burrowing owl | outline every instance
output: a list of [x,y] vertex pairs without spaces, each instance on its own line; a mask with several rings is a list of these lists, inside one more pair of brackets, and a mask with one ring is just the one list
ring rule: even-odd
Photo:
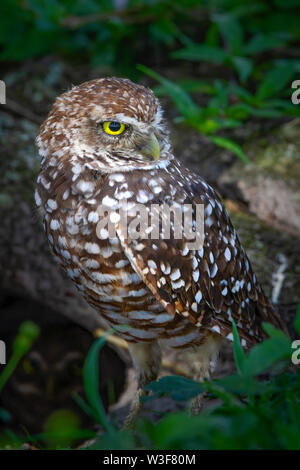
[[[53,253],[88,301],[128,344],[137,372],[139,389],[157,377],[161,358],[160,344],[176,348],[192,348],[199,366],[196,378],[200,380],[209,375],[218,354],[222,338],[232,339],[232,318],[236,322],[243,346],[247,347],[262,339],[261,321],[268,321],[280,327],[280,320],[262,291],[225,209],[215,191],[200,177],[182,166],[174,156],[160,105],[151,90],[125,79],[115,78],[103,78],[84,83],[58,97],[49,115],[41,127],[37,143],[42,160],[36,193],[36,204],[43,209],[45,230]],[[189,248],[186,236],[176,237],[172,220],[169,237],[151,238],[151,226],[147,238],[139,239],[122,234],[118,209],[122,206],[131,221],[131,210],[135,203],[145,206],[151,218],[152,207],[190,204],[194,213],[197,204],[204,206],[204,244],[198,249]],[[100,205],[110,211],[110,219],[116,230],[116,235],[110,238],[107,228],[96,229],[106,215],[98,209]],[[160,213],[159,223],[161,228],[163,214]]]

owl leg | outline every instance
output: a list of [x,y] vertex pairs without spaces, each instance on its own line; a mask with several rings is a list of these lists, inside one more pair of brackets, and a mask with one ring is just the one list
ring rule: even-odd
[[131,410],[124,423],[124,428],[131,428],[142,406],[140,398],[147,395],[147,392],[143,389],[146,385],[157,378],[159,372],[161,361],[161,353],[160,348],[157,342],[153,342],[151,343],[129,343],[128,348],[131,355],[136,372],[138,385],[136,395],[131,406]]
[[[193,365],[193,376],[194,380],[201,382],[205,380],[210,380],[216,366],[219,353],[222,342],[222,336],[213,334],[208,336],[203,344],[191,353],[191,361]],[[190,410],[192,415],[197,415],[202,410],[203,406],[203,400],[206,393],[202,393],[195,397],[192,401]]]

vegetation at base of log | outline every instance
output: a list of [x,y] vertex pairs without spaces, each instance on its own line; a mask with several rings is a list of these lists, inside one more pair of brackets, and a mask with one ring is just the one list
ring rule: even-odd
[[[87,449],[123,449],[127,448],[168,449],[300,449],[300,368],[291,369],[291,358],[293,353],[297,356],[297,352],[286,335],[269,324],[264,324],[264,328],[268,336],[266,340],[252,348],[246,355],[241,347],[236,327],[233,321],[234,349],[237,374],[202,383],[178,376],[168,376],[148,385],[147,389],[152,392],[145,401],[167,395],[176,400],[187,402],[199,394],[204,393],[211,404],[197,416],[190,416],[188,411],[168,413],[155,424],[144,418],[137,419],[134,435],[124,431],[115,431],[112,437],[107,432],[96,438],[94,443]],[[300,307],[294,325],[300,336]]]
[[[198,416],[189,416],[188,405],[185,411],[161,414],[159,422],[154,423],[143,417],[138,418],[133,433],[126,430],[119,430],[117,426],[105,413],[98,390],[99,378],[95,372],[98,368],[99,351],[105,343],[105,338],[100,338],[95,341],[88,354],[84,368],[84,382],[87,402],[78,401],[84,411],[88,413],[103,430],[98,434],[81,429],[76,419],[69,413],[56,412],[49,418],[44,434],[19,438],[9,431],[0,438],[7,448],[19,448],[26,442],[34,445],[39,448],[65,449],[72,448],[72,442],[92,437],[92,442],[82,447],[87,450],[144,449],[283,449],[300,449],[300,367],[292,367],[291,359],[293,354],[295,364],[300,358],[300,352],[285,334],[268,323],[263,324],[268,338],[245,354],[241,346],[235,323],[233,322],[234,343],[233,343],[237,374],[201,383],[179,376],[167,376],[149,384],[146,388],[152,393],[142,401],[150,401],[166,395],[177,401],[184,401],[188,404],[191,399],[204,392],[209,404]],[[295,320],[295,328],[300,337],[300,305]]]

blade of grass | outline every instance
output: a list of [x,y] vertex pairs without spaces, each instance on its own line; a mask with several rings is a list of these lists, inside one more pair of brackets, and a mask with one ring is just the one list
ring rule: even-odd
[[92,345],[88,353],[83,369],[83,379],[85,391],[89,404],[96,416],[98,421],[103,427],[107,432],[113,432],[114,429],[107,416],[99,393],[99,352],[102,348],[106,341],[106,337],[112,332],[108,332],[105,336],[98,338]]
[[240,146],[236,143],[229,139],[223,137],[217,136],[209,136],[210,140],[217,145],[231,151],[240,158],[243,162],[248,164],[252,164],[252,163],[248,158]]
[[33,343],[39,335],[40,331],[39,327],[34,323],[30,321],[25,321],[20,325],[18,333],[14,341],[13,346],[13,353],[11,357],[3,371],[0,375],[0,393],[4,386],[10,377],[13,373],[19,362],[24,355],[28,353]]
[[190,119],[198,117],[200,109],[197,105],[196,106],[188,94],[178,85],[166,79],[157,73],[147,67],[143,65],[137,65],[137,69],[141,71],[155,80],[161,83],[165,88],[172,99],[175,105],[182,114],[184,116]]
[[237,368],[239,374],[242,375],[244,374],[244,370],[245,356],[243,349],[241,345],[239,336],[237,328],[235,323],[233,319],[232,320],[232,329],[234,341],[233,340],[234,349],[234,353],[235,361]]

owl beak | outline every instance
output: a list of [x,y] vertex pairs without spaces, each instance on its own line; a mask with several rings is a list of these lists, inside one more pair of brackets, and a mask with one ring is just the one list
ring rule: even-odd
[[146,156],[151,158],[155,161],[159,160],[160,154],[160,148],[159,143],[154,133],[151,133],[150,135],[141,148],[141,153]]

